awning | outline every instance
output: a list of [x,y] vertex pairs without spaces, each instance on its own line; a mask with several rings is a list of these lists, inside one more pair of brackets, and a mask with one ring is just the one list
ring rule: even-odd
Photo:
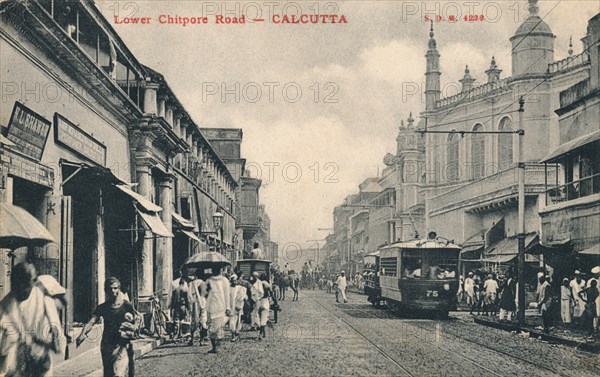
[[201,242],[201,241],[192,231],[186,230],[180,230],[181,232],[191,239],[197,241],[197,242]]
[[581,251],[579,251],[579,254],[590,255],[600,255],[600,244],[596,244],[592,246]]
[[148,226],[150,228],[151,232],[158,236],[165,237],[173,237],[172,233],[165,225],[160,218],[156,212],[147,212],[136,208],[136,210],[141,217]]
[[148,212],[158,212],[162,211],[162,207],[159,206],[153,203],[142,195],[135,192],[125,185],[123,184],[116,184],[115,187],[116,187],[129,196]]
[[[504,263],[514,259],[518,254],[518,236],[511,236],[513,237],[508,237],[490,246],[484,250],[481,261],[483,262]],[[526,235],[525,242],[525,253],[527,251],[539,243],[539,238],[538,233],[534,232]]]
[[561,145],[540,161],[541,163],[556,162],[560,156],[561,157],[566,154],[593,142],[600,140],[600,131],[596,131],[594,132],[577,138]]
[[466,245],[463,246],[463,248],[460,253],[460,258],[465,261],[468,260],[480,260],[481,256],[481,253],[484,248],[484,246],[483,242],[479,242],[477,243],[473,243]]
[[172,213],[173,218],[183,229],[187,230],[198,231],[198,229],[195,224],[193,224],[190,220],[186,219],[182,216],[174,212]]

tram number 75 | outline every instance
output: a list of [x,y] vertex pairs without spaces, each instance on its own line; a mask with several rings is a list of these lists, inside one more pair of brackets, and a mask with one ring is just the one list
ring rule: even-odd
[[427,290],[426,292],[426,296],[429,297],[438,297],[438,291],[436,290]]

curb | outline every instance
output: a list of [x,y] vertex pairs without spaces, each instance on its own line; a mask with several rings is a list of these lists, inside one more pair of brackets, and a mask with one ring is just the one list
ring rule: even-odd
[[486,326],[506,331],[522,331],[529,332],[529,336],[538,338],[550,342],[557,343],[577,348],[592,353],[600,353],[600,345],[593,343],[585,343],[574,340],[561,337],[534,330],[511,323],[502,323],[486,320],[479,317],[474,317],[474,322]]
[[[163,338],[158,339],[152,338],[146,338],[134,341],[134,359],[137,359],[158,347],[165,342]],[[95,358],[99,353],[99,349],[100,348],[96,347],[85,352],[71,359],[64,361],[66,363],[70,363],[77,366],[77,360],[85,360],[86,357],[90,357],[93,353]],[[96,369],[89,373],[83,374],[86,377],[103,377],[103,370],[100,362],[100,367]],[[63,367],[68,366],[68,365],[63,365]]]

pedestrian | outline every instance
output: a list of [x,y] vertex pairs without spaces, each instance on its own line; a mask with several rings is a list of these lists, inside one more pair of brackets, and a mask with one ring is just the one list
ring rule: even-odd
[[259,334],[258,338],[259,340],[266,337],[266,326],[268,322],[270,307],[270,298],[274,298],[272,288],[269,281],[266,273],[262,273],[258,280],[263,287],[263,294],[258,303],[259,330]]
[[561,291],[561,318],[564,324],[571,324],[571,310],[573,302],[573,298],[569,284],[569,278],[564,278],[562,282]]
[[484,315],[489,315],[495,313],[495,307],[498,288],[498,285],[492,274],[488,274],[488,277],[484,284],[485,297],[484,302]]
[[262,250],[260,249],[259,245],[260,244],[256,242],[253,244],[253,248],[251,252],[251,259],[264,259],[264,255]]
[[596,280],[591,280],[589,287],[586,288],[579,292],[579,297],[586,302],[585,316],[586,318],[587,327],[590,331],[590,335],[593,335],[596,329],[596,326],[594,322],[598,315],[596,308],[596,300],[599,298],[598,283]]
[[228,279],[222,276],[220,267],[216,266],[212,268],[212,276],[208,278],[206,284],[207,286],[206,301],[208,321],[208,331],[212,349],[208,352],[213,354],[217,353],[217,342],[223,338],[225,321],[230,316],[230,300],[229,283]]
[[229,327],[232,333],[231,341],[235,342],[239,340],[239,336],[242,326],[242,319],[244,303],[247,298],[246,288],[238,280],[237,275],[233,274],[230,278],[230,305],[231,311],[229,319]]
[[336,303],[337,302],[339,302],[339,295],[343,299],[344,303],[348,302],[346,295],[346,291],[347,283],[345,275],[345,271],[341,271],[336,281],[337,287]]
[[102,318],[104,322],[104,326],[100,348],[102,359],[104,377],[124,377],[128,368],[131,368],[133,359],[130,363],[131,351],[131,346],[130,339],[122,338],[119,331],[122,325],[126,320],[126,314],[129,313],[135,317],[135,312],[133,306],[127,301],[125,301],[120,289],[121,285],[119,280],[115,277],[111,277],[105,281],[104,286],[107,301],[101,304],[95,309],[91,318],[84,326],[83,330],[76,340],[77,347],[81,345],[94,325]]
[[329,276],[327,279],[327,293],[332,293],[333,287],[333,281]]
[[584,289],[586,284],[583,280],[581,276],[581,272],[577,269],[574,273],[574,277],[569,284],[571,292],[571,296],[573,297],[573,313],[572,320],[576,325],[580,324],[583,315],[585,310],[585,301],[579,296],[579,292],[580,292]]
[[207,335],[207,325],[206,300],[204,293],[206,288],[204,282],[194,275],[188,275],[187,279],[188,285],[188,290],[190,305],[190,320],[191,318],[190,338],[188,345],[192,346],[196,330],[199,330],[200,336],[200,346],[204,346],[204,340]]
[[474,303],[474,290],[475,282],[473,278],[473,272],[469,272],[464,282],[464,290],[466,297],[466,302],[470,309],[472,314],[472,310]]
[[264,287],[258,276],[258,272],[254,272],[250,278],[251,288],[251,293],[250,298],[252,302],[251,322],[251,326],[252,330],[258,330],[260,326],[259,302],[262,298],[264,294]]
[[190,313],[190,303],[187,285],[185,278],[181,277],[177,288],[173,289],[171,296],[170,308],[171,312],[171,317],[176,325],[176,333],[171,334],[171,338],[180,338],[181,334],[181,322],[187,319],[188,313]]
[[0,376],[52,376],[52,365],[51,352],[60,353],[62,333],[58,312],[52,297],[44,294],[43,290],[36,284],[37,272],[32,264],[25,262],[14,265],[11,275],[11,290],[0,302]]
[[298,301],[299,285],[299,280],[296,274],[292,273],[288,276],[290,276],[290,280],[289,282],[291,290],[292,288],[293,293],[293,297],[292,301]]
[[[599,287],[600,285],[600,266],[597,266],[593,268],[592,267],[591,271],[593,278],[589,279],[586,286],[590,287],[592,281],[596,281],[596,286]],[[593,321],[593,325],[595,329],[598,329],[599,324],[599,320],[598,315],[600,315],[600,296],[598,296],[595,301],[596,307],[596,311],[595,309],[596,316],[595,316]],[[587,302],[589,305],[589,300]]]
[[512,321],[512,315],[516,310],[515,295],[516,297],[516,281],[512,276],[512,272],[508,271],[506,274],[506,279],[503,284],[502,294],[499,303],[500,311],[499,316],[499,320],[504,320],[505,316],[508,321]]
[[553,302],[550,290],[549,278],[543,275],[539,278],[538,299],[537,297],[538,308],[541,314],[543,322],[543,331],[547,333],[551,330],[551,314],[550,310]]
[[465,294],[465,280],[463,275],[461,274],[459,277],[459,284],[457,294],[457,300],[459,304],[462,304]]

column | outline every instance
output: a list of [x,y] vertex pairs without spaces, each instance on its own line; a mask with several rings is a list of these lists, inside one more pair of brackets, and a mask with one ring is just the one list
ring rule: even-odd
[[[172,238],[161,237],[157,239],[156,265],[158,269],[157,274],[157,291],[163,292],[163,297],[167,297],[170,293],[171,282],[173,281],[172,250]],[[168,229],[172,230],[172,220],[173,196],[172,192],[173,186],[173,176],[168,173],[160,182],[160,205],[163,209],[160,214],[163,222]]]
[[[148,239],[144,239],[141,252],[140,250],[140,266],[138,286],[138,291],[140,298],[144,297],[148,297],[154,292],[153,287],[153,242],[152,237]],[[148,165],[138,165],[136,168],[138,187],[138,193],[151,200],[152,185],[151,167]],[[144,235],[148,237],[149,230],[147,230]],[[139,221],[142,222],[141,218]]]
[[166,101],[164,97],[160,97],[157,102],[158,109],[157,115],[161,117],[165,117]]
[[180,127],[181,123],[181,117],[182,117],[180,113],[176,113],[178,114],[175,114],[174,119],[173,128],[176,135],[181,138],[181,131]]
[[154,83],[146,83],[146,85],[144,93],[144,97],[143,110],[145,114],[152,114],[157,115],[157,92],[160,84]]
[[165,118],[168,124],[173,128],[174,121],[173,114],[173,109],[171,106],[167,105],[166,104]]

